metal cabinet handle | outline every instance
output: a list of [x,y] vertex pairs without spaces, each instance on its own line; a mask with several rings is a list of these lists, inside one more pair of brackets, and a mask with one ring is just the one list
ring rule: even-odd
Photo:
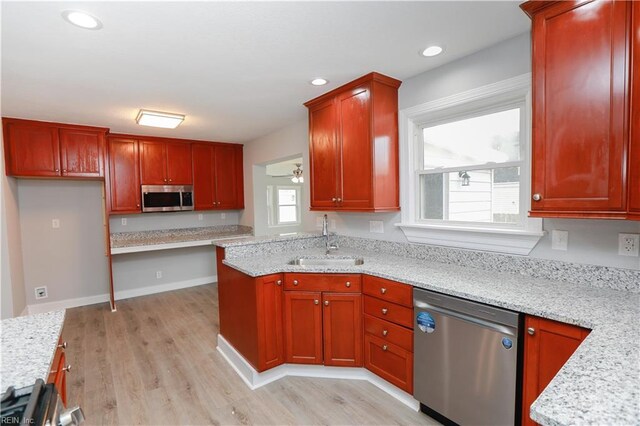
[[324,305],[327,306],[329,306],[329,302],[327,299],[325,302],[324,300]]
[[276,283],[276,285],[281,286],[282,282],[282,280],[277,280]]
[[380,289],[381,293],[381,294],[385,294],[387,290],[386,288],[382,288]]
[[347,288],[350,288],[351,286],[351,284],[348,280],[345,285],[346,285]]
[[172,179],[169,179],[169,182],[172,182]]
[[337,200],[336,196],[335,198],[334,196],[331,200],[332,202],[336,202]]
[[167,182],[167,180],[168,179],[164,178],[164,182]]
[[55,172],[59,172],[59,168],[55,168]]
[[319,300],[317,299],[315,299],[314,302],[315,305],[318,305],[319,304]]
[[63,169],[62,172],[65,173],[68,171],[65,169]]
[[137,204],[138,209],[140,206],[140,204]]
[[540,201],[542,198],[541,194],[537,193],[535,193],[534,195],[533,193],[532,199],[535,201]]
[[527,327],[527,332],[528,334],[533,336],[535,333],[535,329],[533,327],[529,327],[528,329]]
[[58,348],[65,349],[67,348],[67,343],[65,340],[63,343],[58,345]]
[[299,284],[298,280],[293,279],[295,280],[293,280],[293,285],[296,286]]
[[343,201],[342,200],[339,196],[336,201],[339,203]]
[[383,315],[386,315],[388,313],[388,309],[386,308],[382,308],[381,311]]
[[71,365],[70,364],[68,365],[62,369],[62,371],[69,372],[70,372],[71,368]]
[[387,336],[388,334],[388,330],[383,330],[382,333],[383,336]]
[[388,350],[388,346],[387,345],[383,345],[382,348],[383,351],[387,351]]

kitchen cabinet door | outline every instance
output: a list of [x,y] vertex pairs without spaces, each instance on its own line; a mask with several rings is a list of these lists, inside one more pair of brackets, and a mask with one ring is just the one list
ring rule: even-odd
[[64,405],[67,405],[67,397],[66,376],[67,372],[66,365],[66,357],[65,350],[61,345],[63,341],[60,341],[55,353],[54,358],[51,364],[51,369],[46,383],[53,383],[57,390]]
[[323,364],[322,304],[321,306],[322,296],[320,292],[284,291],[284,298],[285,356],[285,362],[290,363],[313,364]]
[[364,366],[372,372],[409,393],[413,394],[413,353],[407,350],[386,341],[381,338],[367,333],[364,337]]
[[214,159],[214,147],[210,144],[199,144],[195,143],[192,145],[193,163],[194,208],[197,210],[208,210],[216,208],[215,193],[215,185],[214,178],[215,172],[214,168],[215,164]]
[[109,180],[108,178],[109,209],[111,213],[125,214],[126,213],[141,213],[141,204],[139,161],[138,141],[134,139],[120,138],[108,138]]
[[335,208],[338,195],[339,152],[336,131],[338,125],[335,100],[332,98],[327,101],[309,108],[309,133],[310,155],[310,171],[309,175],[311,195],[311,208]]
[[192,164],[192,155],[191,146],[189,143],[177,142],[176,143],[168,142],[166,145],[166,164],[167,176],[166,174],[167,183],[171,185],[190,185],[193,183]]
[[52,125],[24,123],[3,118],[4,137],[6,164],[6,174],[14,176],[41,177],[55,177],[61,175],[60,170],[59,139],[58,128]]
[[542,2],[524,3],[523,8],[532,16],[533,74],[533,102],[532,189],[531,216],[544,217],[625,217],[627,193],[626,164],[628,133],[626,129],[629,57],[628,53],[629,21],[632,2],[620,1]]
[[340,124],[338,138],[340,147],[339,152],[340,163],[339,176],[338,207],[350,209],[366,208],[372,206],[372,179],[373,173],[372,166],[371,118],[370,85],[366,84],[355,88],[342,94],[337,97],[338,120]]
[[75,177],[91,177],[95,178],[104,177],[104,167],[103,163],[104,155],[104,133],[92,131],[61,128],[59,131],[60,145],[60,152],[62,171],[62,176]]
[[282,274],[276,274],[262,277],[256,278],[256,295],[258,326],[258,343],[259,351],[258,355],[259,371],[267,370],[283,363],[284,359],[283,313],[283,281]]
[[238,200],[238,176],[236,156],[236,148],[231,145],[215,145],[215,181],[216,207],[220,209],[232,209],[237,208]]
[[533,425],[537,424],[529,416],[530,407],[536,399],[587,336],[589,331],[585,329],[575,326],[528,315],[525,320],[525,327],[527,331],[525,335],[524,356],[523,395],[523,408],[522,425]]
[[632,46],[632,80],[630,122],[630,136],[629,175],[629,215],[631,219],[640,220],[640,2],[636,1],[633,5]]
[[167,173],[166,168],[167,164],[166,157],[166,145],[164,142],[154,141],[148,141],[142,140],[139,142],[140,156],[141,185],[163,185],[168,184]]
[[358,367],[363,365],[363,354],[362,298],[361,294],[327,293],[322,293],[323,309],[324,365],[331,366],[343,366]]

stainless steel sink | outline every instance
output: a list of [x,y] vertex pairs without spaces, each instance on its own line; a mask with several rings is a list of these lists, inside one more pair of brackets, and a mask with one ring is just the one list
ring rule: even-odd
[[309,266],[349,266],[364,265],[364,259],[360,258],[296,258],[287,263],[290,265]]

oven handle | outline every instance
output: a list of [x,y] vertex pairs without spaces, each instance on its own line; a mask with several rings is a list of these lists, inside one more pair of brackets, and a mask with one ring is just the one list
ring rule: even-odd
[[425,302],[417,301],[413,302],[415,306],[422,309],[428,309],[443,315],[449,316],[477,325],[505,334],[512,336],[517,337],[513,329],[505,326],[484,320],[483,319],[468,315],[458,312],[449,310],[431,305]]

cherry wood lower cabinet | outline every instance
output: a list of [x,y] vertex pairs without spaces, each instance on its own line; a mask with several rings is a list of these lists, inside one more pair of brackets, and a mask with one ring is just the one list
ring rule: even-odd
[[217,247],[217,254],[220,333],[258,372],[272,368],[284,362],[282,273],[259,277],[251,277],[223,264],[224,254],[224,249]]
[[413,394],[413,352],[391,343],[382,338],[366,333],[364,337],[365,349],[365,367],[379,376],[409,393]]
[[536,425],[529,415],[530,407],[536,399],[571,356],[589,333],[589,330],[579,327],[528,315],[525,320],[525,330],[526,328],[524,351],[523,392],[523,406],[522,425]]
[[323,332],[324,354],[324,364],[331,366],[363,366],[363,360],[362,296],[358,293],[323,293]]
[[322,293],[318,292],[294,291],[284,291],[284,318],[286,349],[285,354],[285,359],[287,363],[318,364],[323,364],[323,336],[322,329],[323,325],[322,312]]
[[57,390],[63,403],[66,407],[67,401],[66,375],[70,368],[70,366],[65,365],[66,361],[66,357],[65,353],[66,343],[60,339],[58,346],[56,350],[49,375],[47,379],[47,383],[53,383]]

